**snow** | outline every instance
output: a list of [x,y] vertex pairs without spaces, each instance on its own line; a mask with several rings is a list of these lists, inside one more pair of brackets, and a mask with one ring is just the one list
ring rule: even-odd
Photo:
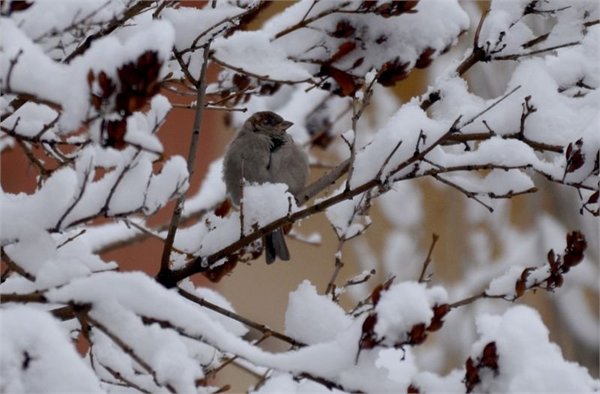
[[[119,332],[135,352],[138,352],[160,372],[173,365],[179,365],[179,368],[189,368],[196,363],[189,359],[184,348],[175,345],[176,338],[169,332],[154,325],[148,327],[144,326],[135,314],[166,321],[180,327],[190,335],[201,338],[221,350],[239,355],[254,363],[285,371],[305,371],[319,376],[333,377],[345,366],[353,364],[356,353],[361,322],[354,322],[349,329],[339,334],[334,340],[284,354],[270,354],[252,346],[226,330],[221,324],[208,317],[205,312],[188,302],[183,303],[179,295],[165,289],[150,278],[140,273],[100,273],[89,277],[76,280],[60,288],[49,291],[46,296],[52,301],[64,303],[74,299],[81,303],[90,303],[94,305],[91,316],[101,321],[110,331]],[[171,383],[184,386],[192,384],[191,375],[182,373],[170,375]],[[175,348],[171,350],[178,353],[177,357],[169,355],[169,360],[160,351],[170,346]],[[108,287],[114,290],[107,294],[105,290]],[[153,303],[148,303],[147,299],[153,299]]]
[[521,44],[535,38],[533,32],[525,23],[520,20],[527,4],[526,1],[510,3],[511,2],[493,1],[491,6],[491,10],[482,28],[480,36],[479,45],[486,47],[488,42],[491,51],[495,51],[500,50],[505,44],[506,46],[500,55],[525,52],[521,49]]
[[146,113],[136,112],[127,119],[127,130],[123,140],[129,143],[150,151],[160,153],[164,150],[161,142],[154,133],[165,118],[171,108],[171,104],[165,96],[158,94],[151,99],[151,109]]
[[[224,218],[216,215],[212,212],[208,212],[200,222],[190,227],[178,230],[175,241],[175,246],[179,249],[189,251],[202,256],[207,256],[218,251],[236,241],[240,238],[240,211],[234,211]],[[246,184],[244,188],[243,204],[244,234],[250,234],[256,226],[261,227],[298,210],[294,197],[287,190],[288,186],[284,184]],[[217,181],[216,170],[220,168],[220,164],[214,168],[214,178],[209,174],[209,179],[221,185],[222,181]],[[217,200],[212,200],[213,196],[207,196],[212,202]]]
[[516,291],[515,287],[517,282],[521,277],[521,275],[526,267],[520,266],[519,265],[510,267],[506,273],[494,279],[490,284],[485,293],[491,296],[503,296],[510,300],[516,298]]
[[412,327],[419,324],[429,325],[433,314],[432,307],[443,304],[447,302],[447,295],[444,289],[441,287],[426,288],[425,284],[421,284],[414,282],[405,282],[392,286],[389,290],[382,292],[381,297],[376,307],[377,315],[377,322],[374,330],[378,337],[382,339],[384,344],[391,345],[405,342],[408,338],[407,334],[411,331]]
[[392,348],[379,351],[377,360],[375,362],[376,367],[387,370],[387,378],[397,384],[397,387],[408,387],[410,384],[413,376],[417,374],[418,369],[416,364],[417,360],[411,348],[403,349],[390,349]]
[[477,386],[478,391],[493,392],[585,392],[596,391],[600,389],[600,382],[592,378],[586,369],[574,363],[564,360],[560,349],[548,339],[548,330],[544,325],[538,312],[530,307],[522,306],[517,306],[510,309],[502,316],[483,315],[477,319],[477,330],[481,338],[473,345],[472,356],[480,355],[484,346],[491,342],[495,342],[498,356],[499,375],[489,374],[481,374],[482,384]]
[[[1,197],[2,206],[0,226],[3,245],[23,237],[27,237],[31,233],[38,233],[43,230],[54,227],[70,203],[69,198],[75,193],[76,183],[76,175],[73,170],[66,168],[55,172],[35,194],[29,195],[22,193],[15,195],[2,192]],[[48,207],[53,207],[49,211]]]
[[288,60],[286,54],[283,49],[277,46],[271,45],[267,34],[260,31],[249,32],[239,31],[226,39],[222,38],[216,39],[214,43],[211,47],[215,52],[214,56],[217,60],[236,67],[241,68],[248,72],[271,80],[284,81],[303,81],[311,78],[311,74],[309,73],[296,63]]
[[35,277],[35,281],[31,282],[17,275],[12,275],[2,285],[0,292],[4,294],[15,293],[25,293],[37,291],[65,284],[76,278],[88,276],[92,273],[114,269],[118,266],[112,262],[106,263],[98,256],[91,253],[85,244],[78,241],[74,241],[61,245],[67,238],[58,243],[59,238],[54,238],[49,234],[42,231],[20,239],[19,242],[6,246],[5,251],[10,258],[27,272]]
[[[235,313],[236,311],[230,302],[223,296],[215,290],[207,287],[195,287],[190,281],[186,281],[180,285],[180,288],[190,292],[200,298],[227,310]],[[224,327],[229,332],[241,337],[248,333],[249,331],[243,324],[211,310],[204,311],[213,319]]]
[[[298,289],[289,294],[288,306],[285,316],[285,334],[303,343],[311,345],[335,340],[338,334],[348,329],[352,323],[351,318],[346,315],[343,309],[332,301],[329,297],[318,295],[316,288],[307,279],[299,285]],[[307,321],[312,321],[310,327],[305,326]]]
[[[152,173],[152,162],[144,160],[137,161],[137,155],[135,155],[130,162],[113,172],[112,175],[118,174],[112,183],[116,188],[112,189],[114,193],[108,205],[108,213],[112,214],[135,211],[138,207],[143,206],[145,197],[145,192],[148,180]],[[105,197],[108,201],[109,196]]]
[[219,158],[211,163],[203,181],[198,190],[194,195],[187,198],[184,205],[183,212],[184,216],[198,211],[210,209],[226,199],[226,188],[222,178],[222,158]]
[[[35,42],[40,44],[46,53],[58,60],[65,57],[65,51],[70,54],[80,42],[81,38],[77,33],[77,28],[84,30],[88,34],[93,34],[117,15],[124,11],[127,6],[125,2],[97,1],[75,2],[45,2],[35,3],[29,8],[23,11],[11,14],[11,19],[15,20],[23,32]],[[51,33],[55,31],[67,31],[67,34],[59,35]],[[64,47],[64,51],[59,48],[61,43]]]
[[[362,207],[365,203],[366,194],[360,194],[351,199],[343,201],[331,207],[326,210],[326,216],[340,239],[350,239],[361,233],[371,224],[371,220],[369,216],[365,216],[361,213]],[[334,195],[343,192],[343,186],[336,191]],[[322,200],[318,199],[314,202],[317,204]]]
[[227,2],[217,2],[217,8],[207,7],[200,9],[192,7],[166,8],[161,15],[162,19],[169,21],[173,26],[175,30],[175,47],[181,50],[189,48],[200,35],[209,32],[213,34],[206,34],[195,43],[197,47],[204,45],[211,36],[226,27],[233,26],[232,22],[223,23],[214,29],[210,30],[218,23],[227,18],[244,13],[244,9],[232,5]]
[[[468,29],[469,23],[467,15],[455,1],[435,2],[420,2],[416,7],[417,12],[413,14],[404,14],[396,17],[386,18],[374,14],[358,15],[335,13],[312,23],[310,29],[305,29],[274,39],[275,35],[287,27],[295,24],[303,18],[312,2],[307,0],[298,2],[267,22],[264,29],[270,36],[274,43],[284,48],[288,56],[325,60],[329,58],[346,39],[333,37],[327,33],[342,20],[348,20],[361,34],[362,40],[370,45],[359,47],[333,64],[339,70],[349,70],[354,75],[363,77],[374,68],[379,70],[383,63],[399,58],[401,63],[407,63],[409,69],[413,67],[422,52],[429,48],[435,49],[438,53],[454,42],[456,36],[463,30]],[[321,3],[314,7],[310,15],[318,15],[325,10],[339,6],[339,3]],[[360,3],[353,0],[344,8],[348,10],[356,10]],[[386,36],[387,40],[380,44],[375,44],[376,39],[381,36]],[[361,57],[365,59],[360,66],[352,68],[353,64]],[[299,40],[301,34],[303,39]]]
[[[58,123],[62,133],[72,132],[77,130],[85,119],[90,109],[90,90],[86,80],[89,70],[96,72],[104,71],[112,78],[116,77],[116,69],[123,64],[134,60],[147,50],[156,50],[161,60],[168,58],[174,38],[173,28],[166,22],[156,21],[142,29],[123,43],[112,37],[107,37],[94,41],[89,50],[75,59],[68,65],[57,63],[45,54],[39,46],[35,45],[11,19],[3,20],[0,37],[0,45],[3,49],[0,66],[2,73],[3,90],[18,93],[29,94],[62,106],[62,114]],[[16,59],[19,51],[23,51],[12,70],[10,82],[7,79],[11,60]],[[68,86],[68,94],[63,93]],[[109,58],[106,53],[112,53]]]
[[182,156],[174,156],[164,163],[162,170],[157,174],[152,176],[146,191],[144,203],[145,213],[149,215],[154,213],[164,206],[170,199],[174,197],[173,193],[176,191],[178,195],[186,192],[189,186],[187,170],[187,162]]
[[546,56],[545,61],[549,72],[560,87],[568,87],[573,85],[579,80],[583,78],[586,84],[597,88],[600,84],[599,78],[600,72],[600,67],[597,61],[587,61],[590,57],[598,59],[597,49],[599,44],[600,33],[598,28],[591,27],[588,32],[581,41],[581,45],[562,49],[559,56]]
[[53,318],[47,313],[25,306],[20,306],[0,309],[2,333],[0,337],[2,352],[0,360],[0,391],[7,393],[73,392],[102,393],[98,379],[93,372],[81,359],[68,336],[61,328],[58,321]]
[[269,183],[261,184],[256,184],[253,183],[244,185],[243,194],[243,199],[244,233],[251,233],[255,226],[262,227],[277,219],[284,217],[298,210],[294,196],[288,192],[288,186],[284,184],[273,184]]
[[[439,104],[432,107],[430,111],[432,118],[438,120],[444,120],[455,119],[459,114],[463,116],[463,120],[469,119],[484,110],[486,105],[485,100],[469,91],[469,87],[466,80],[453,74],[449,76],[443,75],[436,80],[435,86],[440,90],[440,94],[443,98]],[[468,134],[470,128],[465,128],[463,133]]]
[[314,393],[325,394],[340,394],[344,392],[334,388],[330,389],[317,383],[306,379],[299,381],[290,374],[280,373],[274,373],[269,379],[265,381],[265,384],[256,390],[251,390],[250,393],[265,394],[270,393],[275,394],[279,393],[294,394],[310,394]]
[[[239,239],[241,232],[239,212],[234,212],[224,218],[218,216],[210,211],[203,216],[203,220],[196,224],[187,228],[179,229],[176,235],[174,246],[181,250],[192,252],[196,255],[201,256],[207,256],[220,250]],[[163,237],[167,235],[165,230]]]
[[516,170],[512,171],[496,170],[491,172],[482,178],[469,172],[462,172],[458,171],[441,177],[471,192],[478,193],[489,196],[503,196],[526,191],[532,189],[534,184],[530,177],[524,173]]
[[[57,112],[47,106],[33,103],[25,103],[20,109],[18,113],[10,116],[4,121],[3,120],[2,125],[20,135],[33,138],[36,137],[45,126],[53,121],[57,116]],[[40,139],[46,141],[56,140],[56,127],[52,127],[47,130]]]
[[[351,182],[353,189],[375,178],[384,165],[386,160],[400,141],[403,142],[384,168],[380,178],[385,179],[389,173],[393,171],[405,160],[411,157],[415,151],[421,129],[427,137],[425,145],[420,141],[420,149],[425,149],[449,129],[451,122],[446,124],[429,119],[426,114],[415,101],[402,106],[386,123],[377,133],[370,144],[356,154],[353,176]],[[407,168],[397,174],[399,175],[409,172]]]

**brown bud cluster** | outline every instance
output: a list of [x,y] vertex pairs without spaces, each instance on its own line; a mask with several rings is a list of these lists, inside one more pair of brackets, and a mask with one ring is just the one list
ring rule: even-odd
[[220,92],[220,98],[216,103],[229,107],[233,107],[239,104],[247,103],[253,95],[264,96],[272,95],[280,89],[281,84],[272,81],[264,80],[249,76],[242,73],[227,71],[223,71],[221,75],[222,81],[219,83],[228,87]]
[[574,144],[572,143],[569,144],[566,151],[566,161],[565,174],[574,172],[580,168],[585,164],[585,155],[582,151],[583,143],[583,139],[578,139]]
[[97,81],[98,90],[92,92],[90,99],[92,107],[98,111],[115,112],[121,116],[119,120],[103,120],[101,126],[104,145],[119,149],[123,149],[126,145],[124,137],[126,131],[127,117],[137,111],[141,110],[148,100],[158,93],[160,89],[159,74],[162,64],[156,51],[146,51],[134,62],[128,62],[117,69],[117,80],[111,79],[106,72],[102,71],[97,74],[90,70],[87,77],[87,82],[91,89]]
[[491,369],[495,374],[499,373],[498,361],[499,359],[495,342],[489,342],[484,348],[481,356],[474,360],[470,357],[467,360],[465,365],[466,369],[465,379],[463,379],[468,393],[472,392],[476,385],[481,382],[480,375],[480,371],[484,368]]
[[549,276],[540,282],[527,284],[528,277],[536,268],[531,267],[524,269],[519,279],[515,285],[516,298],[522,297],[526,290],[537,288],[542,288],[551,291],[562,286],[564,282],[564,274],[570,271],[571,268],[581,263],[584,257],[584,252],[587,247],[587,242],[583,234],[579,231],[575,231],[567,235],[567,245],[563,255],[557,255],[554,250],[550,250],[547,255],[547,259],[549,266]]
[[[359,352],[364,349],[371,349],[377,346],[384,346],[382,343],[386,337],[379,337],[375,331],[375,327],[377,323],[378,315],[377,317],[376,307],[381,298],[383,292],[388,291],[393,281],[393,278],[375,287],[371,295],[371,299],[374,307],[363,323],[362,330],[362,334],[359,343]],[[442,304],[440,305],[435,305],[432,309],[434,315],[429,323],[419,323],[414,325],[406,334],[406,339],[390,346],[396,348],[401,348],[406,345],[419,345],[425,342],[429,333],[437,331],[443,326],[443,319],[450,310],[449,304]]]
[[418,3],[418,1],[393,1],[381,4],[382,5],[377,6],[378,1],[364,1],[361,5],[358,10],[361,11],[374,13],[383,17],[387,18],[400,15],[406,13],[415,13],[416,11],[414,9]]

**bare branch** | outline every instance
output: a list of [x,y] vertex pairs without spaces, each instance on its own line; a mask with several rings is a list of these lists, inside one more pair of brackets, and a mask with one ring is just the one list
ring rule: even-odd
[[491,60],[497,60],[501,61],[508,60],[517,60],[524,57],[527,57],[549,52],[568,47],[576,46],[581,44],[581,42],[577,41],[558,45],[551,47],[532,51],[525,53],[519,54],[515,54],[500,56],[494,56]]
[[286,342],[296,347],[304,347],[304,344],[290,337],[273,330],[266,326],[253,321],[228,310],[209,302],[204,299],[199,297],[180,288],[178,288],[178,293],[185,298],[201,306],[228,317],[263,333]]
[[470,198],[477,202],[487,209],[491,214],[495,210],[490,206],[482,201],[477,197],[478,193],[472,192],[467,190],[453,182],[450,181],[436,174],[431,176],[440,182],[456,189],[462,193],[469,198]]
[[27,145],[28,144],[20,139],[16,139],[18,144],[22,149],[29,162],[35,167],[37,168],[40,174],[40,181],[46,180],[52,171],[46,169],[39,159],[35,156],[31,150]]
[[71,242],[80,236],[86,233],[87,230],[85,228],[78,232],[78,233],[71,237],[70,237],[59,245],[58,245],[56,249],[62,248],[63,247],[67,244]]
[[313,17],[307,19],[303,18],[300,22],[281,31],[277,33],[274,37],[275,40],[280,38],[299,29],[303,28],[315,21],[320,19],[326,16],[337,12],[350,4],[350,2],[344,2],[339,4],[336,8],[332,8],[324,11]]
[[78,204],[81,200],[86,190],[90,175],[92,171],[92,161],[91,159],[85,172],[81,187],[79,193],[72,203],[63,214],[58,221],[55,227],[54,226],[54,231],[60,231],[62,227],[63,222],[66,218]]
[[438,235],[434,233],[433,235],[432,233],[432,242],[427,256],[425,260],[424,261],[422,270],[418,280],[419,283],[427,282],[428,281],[428,277],[426,276],[426,272],[428,267],[431,262],[431,258],[434,248],[436,244],[439,239]]
[[[10,270],[17,273],[26,279],[32,282],[36,282],[36,276],[28,272],[12,260],[5,251],[4,248],[0,248],[0,252],[2,260],[7,266]],[[6,294],[2,294],[2,299],[4,302]]]
[[[188,65],[184,60],[180,52],[175,48],[172,49],[173,53],[176,59],[177,60],[182,71],[186,77],[194,86],[198,86],[198,81],[191,73]],[[205,46],[205,51],[207,51],[207,49]],[[198,95],[198,92],[195,94]]]
[[461,129],[472,123],[477,119],[489,111],[502,102],[510,96],[515,92],[521,88],[521,85],[518,85],[509,92],[504,95],[499,99],[489,106],[488,106],[482,111],[474,116],[464,123],[459,126],[457,126],[457,129]]
[[[164,239],[159,235],[151,230],[148,229],[138,224],[127,219],[122,220],[129,226],[133,227],[137,229],[142,233],[148,236],[156,239],[162,242],[165,242],[165,239]],[[172,250],[183,255],[187,255],[188,257],[192,256],[190,254],[183,251],[173,246],[172,245]]]
[[[125,342],[114,333],[107,328],[106,326],[90,316],[86,312],[89,323],[94,326],[103,333],[115,343],[122,351],[128,355],[140,365],[146,372],[152,376],[155,383],[160,387],[166,387],[169,392],[174,393],[176,392],[174,388],[169,384],[165,385],[160,384],[157,379],[156,373],[150,365],[144,360]],[[79,305],[77,308],[81,308]]]

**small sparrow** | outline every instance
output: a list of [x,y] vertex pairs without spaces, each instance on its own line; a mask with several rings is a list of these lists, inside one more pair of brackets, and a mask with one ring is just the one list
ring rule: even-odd
[[[294,124],[285,120],[275,113],[268,111],[264,111],[256,113],[246,120],[243,126],[234,139],[228,146],[223,165],[223,178],[225,182],[229,199],[235,206],[239,206],[243,187],[242,178],[251,183],[282,183],[287,185],[290,193],[294,195],[301,191],[305,186],[309,175],[309,167],[307,155],[296,145],[290,135],[285,131]],[[265,237],[264,241],[265,255],[267,264],[272,264],[276,258],[289,261],[290,257],[281,227]]]

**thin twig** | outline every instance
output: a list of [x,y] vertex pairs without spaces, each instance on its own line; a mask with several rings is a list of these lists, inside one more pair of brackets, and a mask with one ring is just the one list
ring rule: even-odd
[[[116,371],[110,367],[101,363],[99,364],[115,379],[119,381],[123,382],[122,386],[134,389],[146,394],[151,394],[151,392],[141,387],[130,380],[124,377],[120,372]],[[111,382],[105,382],[110,384],[121,385]],[[165,3],[169,3],[166,0]]]
[[335,282],[339,273],[345,264],[341,260],[341,252],[345,239],[343,236],[339,239],[337,251],[335,255],[335,263],[334,270],[326,288],[325,295],[330,294],[335,288]]
[[450,309],[458,308],[459,307],[470,304],[479,299],[488,298],[488,296],[485,291],[483,292],[466,298],[456,302],[449,304]]
[[38,169],[42,181],[48,178],[51,171],[45,168],[44,166],[40,161],[33,153],[26,143],[20,139],[17,139],[17,142],[22,149],[25,155],[31,164]]
[[180,288],[178,288],[178,293],[185,298],[201,306],[228,317],[252,328],[286,342],[296,347],[304,347],[304,344],[290,337],[273,330],[266,326],[255,322],[219,306],[209,302],[204,299],[199,297]]
[[34,139],[36,140],[40,140],[45,133],[49,130],[53,128],[61,117],[61,114],[58,114],[52,121],[47,124],[44,125],[42,129],[39,133],[35,135]]
[[313,17],[306,19],[303,18],[300,22],[283,30],[279,32],[274,36],[274,40],[278,39],[284,36],[297,30],[305,27],[311,23],[316,21],[326,16],[335,13],[352,3],[349,2],[344,2],[339,4],[337,8],[332,8],[324,11]]
[[[17,273],[26,279],[32,282],[36,282],[36,277],[32,274],[27,271],[19,265],[12,260],[5,251],[4,248],[0,248],[0,252],[1,258],[10,270]],[[2,299],[4,300],[5,295],[2,295]]]
[[420,275],[418,281],[420,283],[426,282],[429,278],[426,278],[426,272],[432,260],[433,259],[431,259],[434,248],[439,238],[439,237],[436,233],[432,234],[432,242],[427,256],[423,263],[423,267]]
[[169,392],[173,393],[177,392],[170,384],[162,385],[157,381],[156,373],[150,365],[143,359],[125,342],[114,333],[108,329],[105,325],[96,320],[87,314],[87,319],[91,325],[95,326],[99,330],[103,333],[115,343],[122,351],[128,355],[140,365],[146,372],[152,376],[155,383],[160,387],[166,387]]
[[62,248],[63,247],[67,244],[71,242],[80,236],[86,233],[87,230],[86,229],[82,229],[81,231],[74,235],[75,236],[70,237],[59,245],[58,245],[56,249]]
[[[217,367],[214,369],[209,371],[206,375],[205,380],[211,377],[213,377],[227,366],[230,365],[238,359],[240,357],[237,355],[234,356],[229,358],[223,362]],[[257,346],[264,341],[272,336],[271,333],[264,333],[262,337],[252,342],[252,346]]]
[[[254,12],[259,9],[263,6],[264,1],[258,1],[255,6],[248,9],[241,13],[224,19],[217,22],[205,30],[194,39],[191,45],[187,48],[182,50],[180,53],[182,55],[188,52],[192,52],[200,48],[202,46],[197,46],[198,42],[209,33],[216,28],[224,24],[229,22],[233,22],[237,19],[243,18],[245,16]],[[223,29],[215,34],[211,37],[211,40],[216,37],[219,33],[223,31]]]
[[515,54],[500,56],[494,56],[491,60],[497,60],[501,61],[508,60],[517,60],[524,57],[534,56],[535,55],[552,51],[568,47],[576,46],[582,43],[578,41],[576,42],[572,42],[554,46],[552,47],[540,49],[525,53],[519,54]]
[[314,7],[320,0],[314,0],[305,14],[301,20],[301,22],[304,22]]
[[489,205],[485,203],[477,197],[477,193],[469,191],[465,189],[457,184],[446,179],[436,174],[431,176],[440,182],[445,184],[459,191],[469,198],[470,198],[477,202],[487,209],[490,213],[494,213],[494,209]]
[[502,102],[510,96],[515,92],[521,88],[521,85],[518,85],[509,92],[504,95],[499,99],[479,113],[474,116],[464,123],[457,127],[459,130],[474,122],[477,119],[489,111]]
[[89,178],[92,171],[93,163],[91,159],[85,172],[81,187],[79,193],[72,203],[62,215],[54,228],[56,231],[60,231],[62,226],[63,222],[66,218],[78,204],[81,200],[84,194],[87,187]]
[[110,190],[105,202],[104,206],[100,209],[99,213],[103,212],[107,215],[109,215],[110,205],[115,194],[119,186],[128,172],[137,166],[136,160],[140,154],[142,150],[138,149],[132,158],[122,170],[118,175]]
[[[175,48],[172,49],[173,53],[180,66],[181,69],[186,77],[194,86],[198,86],[198,81],[191,73],[189,69],[188,64],[186,64],[180,52]],[[195,93],[198,97],[199,92]],[[207,51],[207,49],[205,46],[205,51]]]
[[[127,219],[124,219],[124,222],[129,226],[131,226],[137,229],[141,232],[145,234],[162,242],[165,242],[165,239],[161,237],[161,236],[146,228],[138,224]],[[179,249],[174,246],[172,246],[172,250],[180,254],[190,256],[190,254]]]
[[360,117],[357,107],[357,101],[356,97],[352,97],[352,110],[353,114],[352,119],[352,130],[353,134],[351,142],[346,141],[349,146],[350,152],[350,164],[346,184],[346,189],[347,191],[350,187],[353,174],[356,155],[356,148],[357,128],[357,124]]

